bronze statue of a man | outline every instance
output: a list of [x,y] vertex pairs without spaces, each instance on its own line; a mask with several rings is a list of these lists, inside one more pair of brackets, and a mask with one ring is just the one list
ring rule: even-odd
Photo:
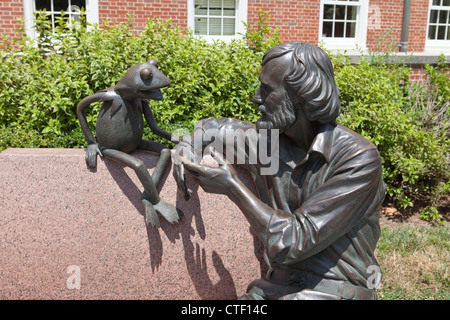
[[[184,170],[192,174],[204,191],[227,195],[241,210],[259,238],[265,244],[265,253],[270,264],[270,271],[265,278],[252,281],[243,299],[377,299],[375,288],[382,277],[374,253],[380,233],[379,219],[379,209],[385,194],[380,156],[375,146],[370,142],[351,130],[336,123],[340,110],[339,92],[335,82],[332,64],[327,54],[319,48],[308,43],[290,42],[273,47],[264,55],[259,79],[261,84],[253,100],[261,112],[261,117],[255,125],[233,119],[205,119],[197,127],[201,134],[215,130],[215,143],[226,140],[226,131],[238,129],[246,147],[239,147],[239,137],[232,140],[236,147],[233,154],[244,153],[245,161],[241,166],[252,173],[258,193],[254,195],[240,180],[233,167],[224,160],[225,153],[213,151],[212,156],[219,162],[219,167],[204,166],[193,160],[194,149],[182,144],[177,148],[183,148],[181,162],[174,164],[174,175],[181,190],[189,197],[189,190],[185,184]],[[276,142],[279,152],[270,156],[278,161],[277,170],[272,174],[260,174],[264,165],[258,156],[254,162],[249,155],[250,151],[265,147],[270,150]],[[202,148],[212,143],[211,134],[202,137]],[[263,129],[271,131],[278,130],[278,139],[273,139],[274,135],[262,135]],[[248,139],[251,133],[258,135],[258,139]],[[265,145],[261,144],[261,139],[265,139]]]

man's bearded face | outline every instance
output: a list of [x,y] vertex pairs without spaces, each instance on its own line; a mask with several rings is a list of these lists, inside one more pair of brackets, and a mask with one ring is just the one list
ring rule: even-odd
[[260,118],[256,123],[256,128],[259,132],[260,129],[265,129],[269,131],[273,129],[278,129],[281,133],[288,129],[295,123],[296,119],[296,114],[294,105],[288,95],[286,91],[284,91],[284,94],[280,96],[273,92],[268,94],[263,104],[259,105],[259,109],[262,113]]

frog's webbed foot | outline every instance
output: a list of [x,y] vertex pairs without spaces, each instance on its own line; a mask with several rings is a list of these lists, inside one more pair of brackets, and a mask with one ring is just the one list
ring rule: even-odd
[[159,212],[170,224],[178,223],[180,220],[180,214],[176,208],[172,205],[162,200],[160,200],[154,207],[158,213]]
[[161,214],[165,219],[167,221],[172,224],[180,222],[180,214],[176,208],[172,205],[160,199],[157,204],[153,204],[148,200],[146,199],[145,192],[142,197],[142,201],[144,205],[145,211],[145,219],[147,226],[151,225],[156,228],[160,227],[160,221],[158,217],[157,212]]
[[155,228],[159,228],[160,226],[160,221],[156,211],[152,203],[146,199],[144,195],[143,194],[142,200],[143,206],[144,204],[145,216],[145,221],[147,226],[151,225]]

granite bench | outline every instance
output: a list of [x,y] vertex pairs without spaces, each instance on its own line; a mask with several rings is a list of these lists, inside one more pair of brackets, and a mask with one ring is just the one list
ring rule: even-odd
[[[194,192],[190,200],[186,201],[178,190],[171,172],[166,173],[160,188],[160,197],[184,211],[181,223],[172,225],[161,219],[161,228],[146,227],[141,200],[142,187],[131,169],[108,159],[99,159],[97,170],[91,170],[85,165],[85,149],[7,149],[0,153],[0,299],[142,299],[165,300],[234,299],[245,293],[248,284],[265,273],[267,268],[262,257],[263,247],[251,231],[247,222],[237,207],[224,196],[205,193],[191,181],[187,180]],[[159,158],[151,153],[135,152],[136,156],[144,161],[151,172]],[[245,181],[251,181],[242,172]]]

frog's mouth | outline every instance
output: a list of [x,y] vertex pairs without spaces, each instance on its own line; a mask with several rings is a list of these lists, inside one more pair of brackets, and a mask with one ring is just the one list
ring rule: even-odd
[[143,96],[148,99],[157,100],[162,100],[163,96],[163,95],[160,89],[152,89],[148,90],[139,90],[139,93]]

